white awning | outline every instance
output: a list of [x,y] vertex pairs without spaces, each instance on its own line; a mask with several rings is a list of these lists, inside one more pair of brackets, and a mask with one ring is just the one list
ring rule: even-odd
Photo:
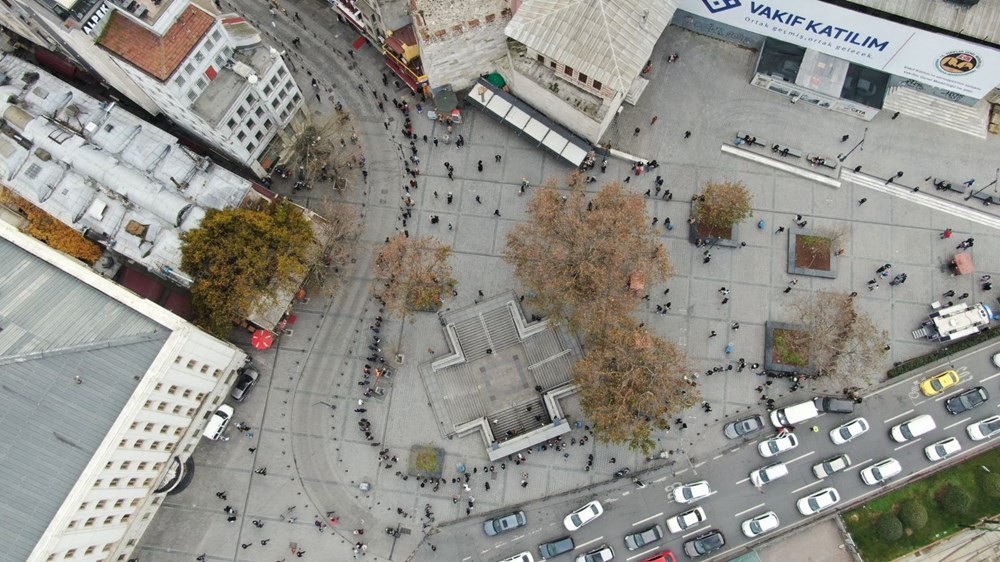
[[490,99],[486,106],[489,110],[502,118],[506,116],[512,105],[511,103],[499,96],[495,96],[491,99]]
[[585,159],[587,155],[587,152],[573,143],[568,143],[561,153],[560,153],[562,157],[571,162],[580,165]]
[[519,129],[523,129],[531,119],[529,115],[519,108],[515,106],[511,110],[506,116],[506,120],[514,127]]
[[568,140],[559,134],[552,130],[547,134],[541,143],[557,154],[561,154],[563,150],[568,142]]
[[549,130],[548,126],[536,120],[532,119],[523,129],[524,132],[536,140],[541,141]]

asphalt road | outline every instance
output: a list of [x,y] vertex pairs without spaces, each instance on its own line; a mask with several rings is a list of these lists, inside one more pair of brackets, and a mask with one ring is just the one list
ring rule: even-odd
[[[858,405],[853,414],[825,414],[796,426],[799,446],[771,458],[761,458],[756,444],[774,435],[770,427],[746,439],[732,441],[733,446],[714,457],[685,467],[685,459],[676,457],[674,465],[642,474],[647,486],[640,490],[627,478],[590,493],[573,495],[522,507],[527,516],[527,526],[496,537],[486,537],[481,526],[486,517],[474,518],[444,528],[431,541],[438,545],[437,560],[494,561],[528,550],[538,559],[537,545],[570,534],[577,545],[572,555],[564,554],[557,558],[565,561],[607,542],[615,551],[615,560],[639,561],[668,548],[684,559],[683,542],[712,528],[721,529],[728,544],[716,557],[734,556],[753,544],[740,531],[741,522],[772,509],[777,514],[781,526],[758,540],[764,540],[909,481],[996,445],[999,438],[974,443],[966,434],[966,426],[1000,412],[1000,374],[989,358],[1000,349],[1000,342],[983,349],[961,353],[947,365],[935,367],[880,388]],[[838,505],[817,515],[803,516],[796,509],[796,500],[828,486],[835,487],[842,497]],[[932,415],[937,428],[907,443],[895,443],[889,436],[890,427],[921,414]],[[991,394],[990,400],[974,410],[954,416],[945,411],[945,399],[980,384]],[[576,532],[568,533],[561,523],[565,515],[594,498],[601,501],[606,511],[601,517]],[[868,486],[858,476],[862,469],[891,456],[902,465],[902,472],[882,485]],[[696,504],[706,509],[707,521],[692,530],[675,535],[668,534],[664,519],[686,511]],[[924,397],[917,385],[922,380],[950,367],[959,372],[962,381],[938,396]],[[660,523],[666,536],[656,546],[631,552],[624,547],[624,535]],[[714,493],[701,501],[686,505],[673,502],[671,491],[675,486],[707,479]],[[866,418],[870,431],[839,447],[830,441],[829,430],[858,417]],[[749,480],[748,473],[779,460],[788,466],[789,474],[758,491]],[[953,435],[961,442],[962,452],[946,460],[933,463],[925,457],[924,447]],[[814,464],[842,453],[850,455],[852,466],[821,481],[811,472]],[[798,393],[785,406],[805,400],[809,395]]]

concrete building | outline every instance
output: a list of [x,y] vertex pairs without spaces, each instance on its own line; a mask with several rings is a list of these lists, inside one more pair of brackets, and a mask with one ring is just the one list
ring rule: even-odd
[[135,0],[127,3],[130,9],[105,1],[88,0],[52,2],[37,0],[10,0],[8,9],[0,9],[0,23],[25,32],[25,38],[73,57],[151,114],[162,114],[218,150],[262,176],[278,155],[288,126],[299,114],[304,98],[278,51],[265,45],[256,29],[238,14],[215,14],[211,5],[201,6],[189,0]]
[[188,287],[191,281],[181,270],[180,233],[198,227],[207,209],[234,207],[262,197],[249,181],[180,146],[176,138],[117,107],[95,99],[13,55],[0,57],[0,70],[8,81],[0,87],[0,115],[8,133],[0,135],[0,182],[37,207],[108,248],[108,258],[100,265],[106,276],[113,276],[122,263],[131,263],[179,286]]
[[68,257],[0,221],[0,365],[0,398],[5,408],[0,420],[0,527],[1,561],[125,561],[168,493],[184,484],[190,474],[193,454],[206,421],[223,400],[246,356],[242,351],[203,332],[182,319],[106,279]]

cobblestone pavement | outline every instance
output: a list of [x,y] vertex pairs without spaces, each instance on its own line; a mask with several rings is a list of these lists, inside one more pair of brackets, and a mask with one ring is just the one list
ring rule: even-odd
[[[386,103],[385,115],[377,107],[371,90],[417,104],[419,99],[382,82],[380,56],[369,46],[347,55],[356,36],[321,2],[285,2],[290,12],[271,21],[265,3],[257,0],[237,6],[269,40],[284,47],[309,98],[310,110],[329,115],[336,100],[355,116],[370,174],[368,180],[338,194],[323,186],[289,196],[309,206],[327,197],[356,209],[365,227],[356,258],[333,297],[318,294],[296,308],[292,337],[282,337],[275,349],[253,354],[265,377],[236,415],[253,427],[253,437],[232,430],[230,442],[202,443],[195,455],[197,470],[189,488],[167,499],[140,545],[139,560],[191,560],[204,552],[209,560],[280,560],[290,558],[292,543],[306,552],[303,558],[349,560],[357,543],[365,543],[367,560],[433,559],[424,532],[466,516],[462,485],[451,482],[460,463],[470,468],[477,514],[558,494],[607,480],[616,467],[653,465],[623,447],[575,445],[562,452],[533,452],[521,466],[490,467],[478,436],[442,441],[416,369],[446,345],[436,315],[422,314],[383,322],[381,346],[390,358],[403,353],[385,398],[358,403],[364,388],[357,385],[369,341],[368,326],[379,312],[370,297],[374,247],[402,226],[399,215],[405,173],[400,134],[401,114]],[[761,362],[765,320],[793,321],[788,302],[806,292],[821,289],[862,292],[860,303],[892,333],[890,363],[928,350],[909,335],[942,292],[951,289],[988,301],[971,276],[952,278],[941,268],[957,244],[940,240],[939,231],[952,227],[955,241],[974,235],[976,265],[981,272],[1000,271],[997,233],[969,219],[936,211],[934,190],[918,192],[930,199],[917,201],[852,183],[829,187],[721,152],[739,130],[821,154],[843,153],[842,134],[858,140],[867,125],[866,143],[845,162],[881,179],[905,170],[901,183],[913,188],[932,175],[990,180],[997,139],[979,140],[904,117],[878,116],[871,124],[784,100],[747,84],[755,54],[671,27],[657,46],[652,83],[637,107],[627,107],[607,136],[617,149],[657,161],[673,200],[649,198],[649,214],[680,226],[688,219],[691,196],[708,180],[741,179],[754,194],[754,217],[740,229],[746,248],[714,250],[711,263],[703,265],[701,251],[686,242],[680,228],[660,231],[677,274],[663,287],[652,287],[640,321],[683,347],[702,373],[698,381],[712,413],[696,408],[682,416],[688,427],[656,435],[661,448],[679,451],[674,458],[686,465],[724,452],[719,422],[758,407],[758,378],[745,371],[704,376],[705,369],[726,364],[725,346],[733,343],[732,359]],[[467,110],[461,132],[467,147],[418,141],[421,171],[414,214],[405,228],[413,235],[433,234],[452,245],[459,294],[445,306],[471,305],[479,290],[491,296],[518,286],[501,256],[507,232],[523,217],[527,198],[517,195],[522,176],[535,185],[570,168],[475,110]],[[799,213],[815,228],[845,232],[838,279],[801,278],[787,295],[786,237],[773,233],[778,226],[790,226]],[[397,476],[412,445],[429,443],[445,449],[445,484],[439,488]],[[885,261],[910,276],[905,285],[868,292],[864,284]],[[626,178],[630,163],[613,159],[601,180]],[[440,135],[431,122],[414,117],[416,134]],[[652,187],[653,177],[644,176],[628,185],[639,194]],[[362,416],[370,420],[374,441],[367,441],[356,425]],[[769,394],[781,403],[790,397],[784,380]],[[238,521],[227,524],[222,509],[227,503],[239,511]],[[384,447],[400,461],[379,464],[377,452]],[[309,91],[310,72],[321,84],[318,98]],[[570,420],[584,419],[573,402],[566,413]],[[330,512],[339,517],[335,526],[319,527]],[[533,481],[529,490],[518,485],[525,470]],[[455,165],[455,180],[446,177],[444,161]],[[723,285],[732,291],[725,305],[717,292]],[[658,315],[655,305],[669,302],[672,312]],[[594,471],[584,470],[588,453],[595,456]],[[587,432],[577,428],[564,439],[580,439]],[[682,54],[677,64],[664,62],[670,52]],[[396,538],[385,533],[385,528],[402,529]],[[435,521],[422,517],[428,504]],[[289,43],[300,36],[301,50]],[[213,494],[226,490],[227,501]]]

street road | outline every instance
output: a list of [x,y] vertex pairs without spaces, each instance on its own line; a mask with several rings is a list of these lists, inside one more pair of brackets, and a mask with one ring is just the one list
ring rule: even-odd
[[[974,443],[966,433],[966,426],[1000,412],[1000,374],[989,358],[1000,349],[1000,342],[983,349],[961,353],[948,364],[938,366],[880,388],[856,407],[854,414],[825,414],[797,426],[798,447],[767,459],[758,454],[757,444],[775,434],[770,427],[744,440],[733,440],[732,447],[692,465],[682,457],[671,459],[677,464],[643,473],[640,477],[648,486],[638,490],[628,477],[603,489],[520,507],[527,514],[528,526],[494,537],[486,537],[481,526],[486,517],[472,518],[442,529],[431,541],[438,546],[438,560],[493,561],[528,550],[538,559],[536,545],[571,534],[576,544],[573,557],[607,542],[615,551],[615,560],[638,561],[670,548],[683,560],[683,542],[716,527],[722,531],[728,544],[719,557],[734,556],[755,542],[741,534],[741,522],[772,509],[778,515],[780,527],[757,540],[761,541],[835,511],[831,508],[818,515],[802,516],[795,507],[798,499],[831,485],[842,495],[837,510],[997,445],[999,438]],[[895,443],[889,436],[889,428],[920,414],[931,414],[938,427],[908,443]],[[980,384],[992,395],[989,401],[968,413],[953,416],[944,409],[945,399]],[[561,525],[564,516],[592,499],[600,500],[606,511],[601,517],[572,534]],[[900,462],[903,472],[879,486],[868,486],[858,477],[861,470],[890,456]],[[918,390],[919,381],[952,367],[960,374],[961,382],[937,396],[927,398]],[[678,535],[668,534],[664,520],[697,505],[705,509],[707,521]],[[630,552],[624,547],[624,535],[659,523],[667,536],[655,546]],[[678,485],[707,479],[714,494],[692,505],[673,502],[671,491]],[[835,446],[828,435],[832,429],[859,416],[869,421],[870,430],[847,444]],[[787,465],[790,474],[758,490],[749,482],[748,473],[779,460]],[[925,457],[924,447],[951,436],[958,438],[963,451],[947,460],[933,463]],[[813,475],[813,465],[844,452],[853,460],[849,468],[820,481]],[[784,406],[806,400],[810,396],[797,392]],[[569,554],[558,557],[569,561]]]

